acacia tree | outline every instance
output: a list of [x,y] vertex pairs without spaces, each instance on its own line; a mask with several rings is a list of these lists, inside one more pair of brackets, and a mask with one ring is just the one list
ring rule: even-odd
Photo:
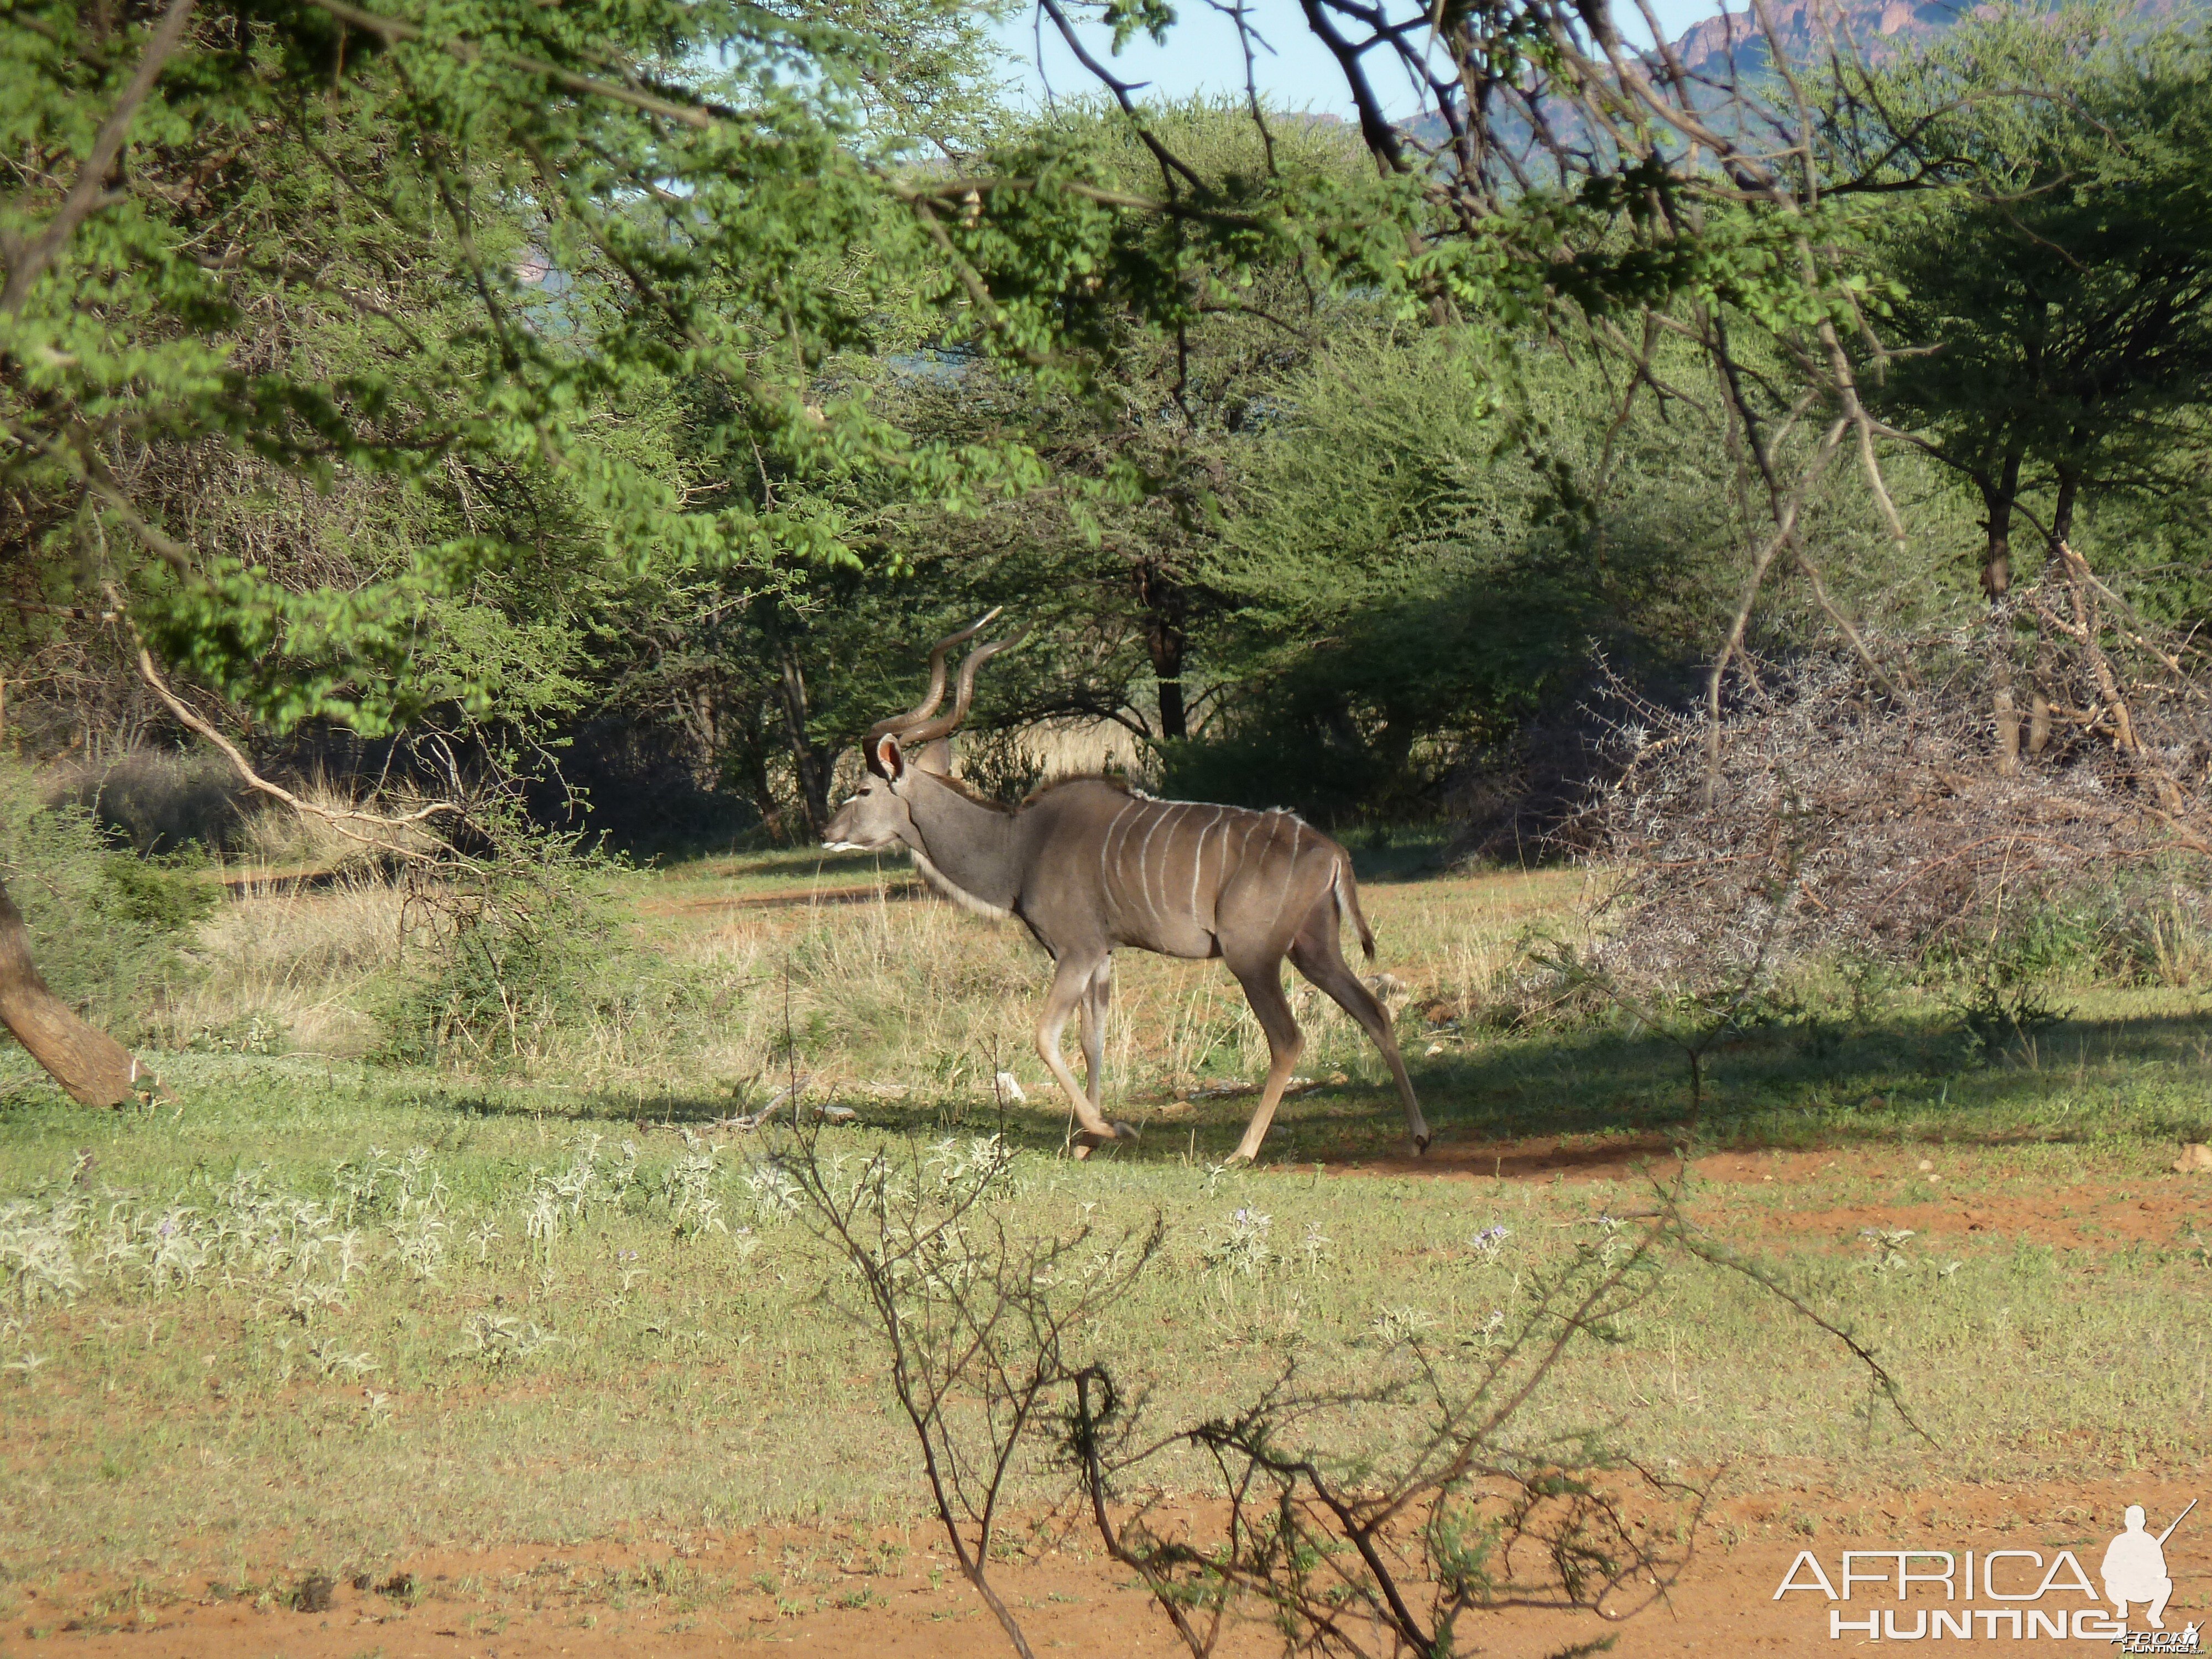
[[[1899,343],[1869,396],[1885,420],[1973,483],[1985,510],[1980,581],[1992,607],[1992,659],[2000,769],[2011,770],[2022,744],[2012,667],[2014,605],[2014,529],[2021,515],[2034,521],[2063,579],[2083,501],[2100,495],[2177,495],[2202,487],[2212,392],[2212,56],[2195,32],[2167,30],[2133,38],[2111,13],[2087,8],[2051,19],[2003,18],[1968,26],[1923,56],[1841,82],[1831,112],[1839,148],[1893,177],[1939,185],[1911,195],[1881,227],[1881,258],[1894,285],[1891,337]],[[2047,648],[2032,699],[2028,744],[2039,750],[2048,732],[2051,696]]]
[[[1233,455],[1272,419],[1273,387],[1327,330],[1376,327],[1378,307],[1335,293],[1326,258],[1295,239],[1255,234],[1252,213],[1224,211],[1225,238],[1177,237],[1132,210],[1084,198],[1055,226],[1026,200],[995,227],[984,223],[980,198],[947,222],[949,238],[972,252],[985,301],[1002,313],[1035,306],[1060,331],[1048,367],[976,349],[950,328],[884,336],[870,353],[841,355],[817,376],[822,388],[867,386],[878,409],[906,429],[957,445],[988,444],[1017,434],[1048,470],[1052,486],[986,504],[921,500],[854,478],[836,485],[856,562],[797,586],[754,592],[744,568],[696,573],[677,592],[650,580],[628,592],[613,695],[653,717],[680,724],[686,747],[778,830],[823,827],[833,763],[905,688],[899,677],[929,642],[993,604],[1016,605],[1037,640],[989,690],[979,725],[1066,715],[1117,721],[1145,738],[1183,738],[1206,695],[1206,654],[1222,601],[1197,575],[1236,472]],[[1120,112],[1091,101],[1009,124],[1000,146],[974,159],[1034,179],[1064,177],[1077,189],[1140,201],[1155,161]],[[1267,151],[1245,109],[1199,101],[1146,112],[1221,203],[1267,173]],[[1300,195],[1325,178],[1355,198],[1375,189],[1357,138],[1340,127],[1307,124],[1275,134],[1276,190]],[[1065,292],[1041,287],[1022,264],[1022,236],[1040,222],[1072,241]],[[731,488],[789,497],[811,487],[747,458],[732,471]]]
[[[252,786],[281,795],[221,729],[327,720],[367,733],[393,728],[436,696],[490,710],[499,677],[474,668],[425,678],[424,619],[548,556],[530,508],[556,489],[574,538],[612,571],[744,569],[769,592],[855,560],[855,503],[890,496],[964,507],[1041,479],[1025,444],[917,437],[824,366],[876,347],[887,321],[1073,387],[1120,315],[1140,319],[1181,347],[1228,273],[1272,261],[1419,324],[1484,317],[1517,328],[1571,316],[1640,366],[1625,395],[1657,389],[1622,315],[1685,333],[1731,366],[1731,329],[1763,329],[1810,392],[1729,378],[1739,436],[1772,507],[1715,686],[1770,564],[1790,551],[1806,491],[1868,424],[1841,337],[1861,320],[1805,104],[1720,117],[1677,63],[1631,52],[1609,8],[1544,0],[1466,9],[1312,0],[1306,20],[1343,69],[1374,174],[1284,167],[1254,99],[1261,167],[1212,179],[1180,155],[1087,48],[1153,167],[1141,191],[1093,158],[1033,144],[970,154],[929,109],[902,123],[899,57],[955,0],[858,0],[771,10],[732,0],[359,5],[349,0],[26,0],[0,36],[0,158],[15,175],[0,214],[0,465],[9,599],[20,614],[114,632],[115,646],[177,721],[230,748]],[[227,524],[198,522],[179,452],[220,453],[332,491],[357,478],[452,499],[455,526],[392,537],[371,570],[269,558]],[[1379,62],[1410,75],[1449,139],[1429,152],[1384,117],[1371,73]],[[33,1033],[41,1059],[82,1098],[119,1098],[136,1066],[69,1057]],[[626,411],[663,409],[679,394],[712,414],[674,445],[638,445]],[[295,349],[300,318],[354,332],[342,373]],[[1116,29],[1170,27],[1164,4],[1105,6]],[[1801,459],[1778,442],[1813,404],[1828,422]],[[523,508],[504,519],[470,506],[489,483]],[[391,826],[358,812],[340,826],[374,840]],[[1041,0],[1046,20],[1079,37],[1062,0]],[[909,163],[918,134],[936,143],[935,164]],[[775,490],[732,487],[749,471],[781,482]]]
[[[580,524],[608,571],[745,565],[770,584],[851,557],[834,494],[819,492],[795,508],[720,491],[695,458],[710,447],[771,455],[796,477],[832,479],[869,471],[933,498],[1006,487],[1033,475],[1017,448],[915,443],[854,398],[811,396],[820,362],[945,297],[941,260],[887,170],[899,142],[872,130],[885,58],[867,32],[902,40],[895,3],[786,17],[744,5],[562,8],[493,3],[419,21],[346,6],[76,5],[15,6],[0,44],[0,152],[14,176],[0,219],[0,465],[7,597],[17,613],[49,627],[104,629],[177,720],[222,743],[226,721],[279,729],[313,719],[389,732],[435,699],[488,711],[507,689],[499,660],[424,649],[439,616],[462,613],[489,584],[549,568]],[[421,523],[354,561],[276,556],[204,507],[192,461],[213,456],[342,498],[357,481],[459,503],[454,523]],[[54,1016],[8,908],[0,1013],[76,1098],[111,1103],[131,1093],[141,1068],[119,1048]],[[678,385],[719,387],[714,429],[685,452],[640,441],[635,411],[665,408]],[[352,812],[337,827],[374,841],[395,826]],[[252,784],[291,799],[228,745]],[[346,333],[341,364],[311,346]]]

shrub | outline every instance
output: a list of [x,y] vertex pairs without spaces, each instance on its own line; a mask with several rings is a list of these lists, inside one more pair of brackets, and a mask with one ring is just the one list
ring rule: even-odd
[[963,780],[990,799],[1009,805],[1017,805],[1045,781],[1050,769],[1046,757],[1026,742],[1019,731],[991,731],[962,738],[958,771]]
[[[1621,690],[1618,776],[1594,794],[1583,838],[1622,868],[1599,954],[1610,972],[1656,983],[1740,972],[1756,958],[1770,966],[1844,957],[1884,961],[1949,980],[1965,969],[2008,985],[2118,969],[2133,976],[2146,955],[2176,973],[2195,957],[2195,925],[2174,876],[2185,862],[2201,877],[2201,838],[2177,811],[2163,808],[2113,746],[2084,739],[2028,757],[2008,775],[1991,751],[1989,688],[1975,659],[1956,641],[1954,652],[1918,651],[1913,684],[1884,684],[1853,655],[1808,652],[1730,682],[1714,753],[1702,709],[1657,708]],[[2212,743],[2199,711],[2178,705],[2160,732],[2177,757]],[[2161,915],[2162,933],[2145,939],[2144,909]],[[2147,882],[2168,903],[2146,906]],[[1901,659],[1903,643],[1875,641]]]
[[202,854],[192,850],[147,858],[113,845],[90,811],[73,804],[46,805],[40,783],[26,767],[0,764],[0,872],[26,919],[33,959],[56,994],[94,1024],[132,1042],[147,1028],[161,987],[191,969],[180,951],[220,896]]
[[498,824],[489,853],[411,874],[401,924],[406,952],[416,958],[400,973],[378,1012],[386,1030],[386,1055],[404,1063],[463,1064],[533,1059],[548,1029],[592,1004],[613,946],[613,900],[605,883],[615,862],[574,833],[545,830],[515,816]]
[[232,847],[244,836],[250,815],[246,804],[256,799],[226,760],[207,750],[181,753],[139,749],[102,768],[88,767],[75,775],[69,788],[76,802],[94,814],[104,829],[142,853],[174,852],[195,843],[210,851]]

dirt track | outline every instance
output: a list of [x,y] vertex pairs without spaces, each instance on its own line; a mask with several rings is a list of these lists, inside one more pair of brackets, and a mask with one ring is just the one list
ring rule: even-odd
[[[852,1552],[853,1534],[783,1533],[704,1537],[680,1550],[603,1548],[427,1555],[403,1565],[418,1588],[419,1605],[340,1584],[328,1609],[311,1613],[233,1601],[183,1601],[134,1618],[128,1610],[68,1630],[41,1618],[90,1588],[64,1585],[27,1601],[11,1633],[52,1632],[60,1650],[143,1659],[283,1654],[288,1659],[532,1658],[562,1655],[701,1655],[758,1642],[798,1654],[935,1659],[1012,1650],[927,1529],[915,1526],[910,1552],[885,1571],[849,1572],[843,1597],[864,1607],[783,1608],[750,1581],[795,1553]],[[2157,1528],[2212,1486],[2212,1470],[2128,1475],[2082,1486],[1928,1490],[1873,1504],[1810,1487],[1727,1502],[1670,1600],[1617,1626],[1590,1616],[1519,1611],[1480,1615],[1470,1627],[1478,1650],[1505,1659],[1539,1659],[1573,1643],[1616,1634],[1616,1659],[1688,1654],[1815,1655],[1842,1650],[1828,1632],[1830,1603],[1816,1591],[1774,1595],[1804,1548],[1835,1578],[1844,1550],[2035,1550],[2048,1564],[2069,1548],[2093,1576],[2129,1502],[2143,1503]],[[1170,1629],[1123,1571],[1071,1551],[999,1567],[995,1579],[1039,1653],[1096,1656],[1177,1653]],[[2166,1623],[2176,1632],[2212,1608],[2212,1525],[2184,1524],[2166,1547],[2168,1570],[2177,1586]],[[676,1581],[717,1582],[731,1589],[626,1611],[622,1595],[572,1598],[576,1580],[654,1563]],[[1940,1587],[1906,1603],[1861,1584],[1844,1618],[1898,1611],[1908,1632],[1919,1609],[1944,1607]],[[2002,1622],[1986,1644],[2008,1650],[2112,1652],[2109,1640],[2012,1639]],[[1280,1650],[1261,1626],[1244,1626],[1221,1650],[1241,1659]],[[2086,1598],[2054,1589],[2028,1607],[2087,1608]],[[2015,1560],[2005,1568],[2029,1588],[2035,1567]],[[1809,1537],[1797,1528],[1806,1515],[1829,1516]],[[1847,1631],[1841,1643],[1862,1647],[1864,1637]]]
[[[520,1656],[697,1655],[754,1642],[801,1654],[943,1656],[1012,1651],[931,1527],[915,1521],[897,1528],[690,1534],[649,1543],[419,1550],[390,1562],[386,1590],[338,1583],[313,1612],[289,1606],[308,1565],[265,1565],[252,1594],[212,1588],[219,1561],[289,1562],[284,1540],[209,1540],[204,1568],[130,1584],[77,1575],[18,1577],[0,1635],[74,1653],[167,1659],[283,1655],[285,1659],[520,1659]],[[1616,1659],[1687,1654],[1814,1655],[1866,1644],[1856,1630],[1832,1639],[1824,1596],[1774,1592],[1804,1549],[1836,1577],[1844,1550],[2071,1550],[2093,1575],[2128,1503],[2144,1504],[2156,1529],[2197,1496],[2212,1500],[2212,1468],[2154,1468],[2019,1487],[1969,1485],[1870,1497],[1864,1484],[1762,1468],[1757,1492],[1717,1505],[1694,1558],[1667,1601],[1618,1626],[1590,1615],[1516,1611],[1474,1616],[1468,1651],[1535,1659],[1611,1634]],[[2022,1192],[2021,1174],[1916,1146],[1714,1153],[1696,1161],[1699,1219],[1724,1234],[1851,1249],[1867,1227],[1911,1227],[1922,1234],[2110,1251],[2140,1242],[2169,1246],[2212,1195],[2212,1179],[2160,1173]],[[1079,1528],[1056,1548],[994,1571],[1040,1656],[1180,1653],[1158,1609]],[[1665,1143],[1614,1137],[1449,1143],[1418,1163],[1326,1164],[1429,1180],[1632,1183],[1677,1173]],[[2212,1502],[2207,1502],[2168,1544],[2168,1570],[2177,1584],[2167,1628],[2212,1620]],[[2015,1638],[1999,1627],[1975,1639],[2038,1651],[2112,1652],[2108,1640]],[[1870,1601],[1863,1585],[1844,1618],[1899,1611],[1905,1635],[1918,1612],[1944,1605],[1917,1590],[1910,1603]],[[1263,1625],[1237,1628],[1218,1651],[1252,1658],[1281,1650]],[[2041,1607],[2087,1607],[2085,1599],[2053,1591]]]

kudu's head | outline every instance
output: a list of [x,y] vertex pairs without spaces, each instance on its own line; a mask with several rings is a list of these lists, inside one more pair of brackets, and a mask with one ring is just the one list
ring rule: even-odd
[[902,842],[919,846],[907,799],[918,775],[945,775],[951,769],[950,738],[968,715],[976,672],[983,663],[1021,638],[1021,631],[981,645],[968,654],[958,671],[953,707],[940,717],[934,714],[945,691],[947,653],[980,633],[1000,614],[996,607],[970,626],[939,641],[930,653],[928,686],[921,700],[913,708],[873,726],[862,746],[866,769],[858,789],[841,807],[827,828],[823,845],[832,850],[879,850]]

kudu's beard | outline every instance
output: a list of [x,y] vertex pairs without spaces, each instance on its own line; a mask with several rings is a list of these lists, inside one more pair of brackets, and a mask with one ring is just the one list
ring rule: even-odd
[[872,840],[854,839],[837,834],[834,821],[822,845],[825,851],[859,851],[878,852],[900,849],[903,845],[902,839],[896,830]]

